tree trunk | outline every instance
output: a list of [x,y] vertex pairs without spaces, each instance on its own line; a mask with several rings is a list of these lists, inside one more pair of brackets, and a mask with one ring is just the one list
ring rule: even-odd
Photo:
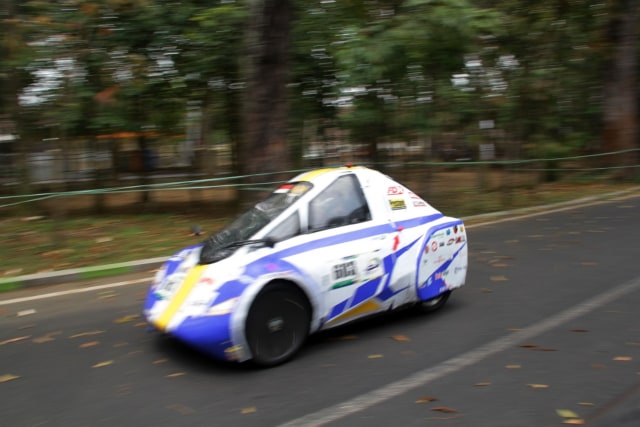
[[[291,23],[293,11],[292,0],[252,0],[249,25],[246,42],[247,55],[244,69],[247,85],[245,89],[242,140],[238,160],[240,173],[247,177],[244,182],[252,187],[261,182],[270,182],[285,178],[277,175],[289,167],[290,163],[287,139],[287,123],[288,111],[287,88],[289,73],[289,59]],[[253,191],[240,191],[241,205],[246,206],[262,196],[262,193]],[[274,175],[254,176],[266,172]]]
[[[614,6],[615,10],[609,28],[609,37],[612,47],[612,54],[609,67],[605,71],[604,96],[604,115],[603,152],[613,152],[638,148],[637,101],[636,95],[637,55],[637,29],[639,13],[638,0],[617,0]],[[617,155],[606,156],[606,164],[611,167],[620,167],[613,175],[620,179],[630,179],[635,173],[633,166],[638,164],[638,152],[628,152]]]

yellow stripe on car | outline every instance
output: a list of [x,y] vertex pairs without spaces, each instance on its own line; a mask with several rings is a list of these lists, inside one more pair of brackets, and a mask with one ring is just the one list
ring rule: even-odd
[[381,307],[379,303],[372,299],[364,302],[353,308],[352,308],[336,317],[328,322],[328,324],[332,324],[340,322],[355,316],[361,315],[367,313],[374,312],[380,309]]
[[311,181],[317,177],[327,172],[334,170],[334,168],[325,168],[323,169],[319,169],[308,172],[299,177],[298,181],[307,181],[307,182]]
[[208,265],[196,265],[188,272],[183,282],[177,292],[175,293],[167,307],[157,320],[156,319],[155,325],[158,329],[164,331],[167,327],[169,323],[186,299],[201,277]]

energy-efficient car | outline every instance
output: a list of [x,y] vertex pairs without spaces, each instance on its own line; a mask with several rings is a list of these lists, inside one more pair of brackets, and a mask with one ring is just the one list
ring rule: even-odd
[[432,311],[444,305],[453,290],[464,285],[467,271],[467,234],[462,220],[444,215],[407,188],[385,175],[371,168],[346,166],[302,173],[276,189],[266,198],[199,244],[185,248],[170,258],[157,273],[147,295],[143,313],[150,325],[218,359],[242,362],[250,360],[261,366],[277,365],[290,359],[300,348],[309,334],[335,327],[369,315],[413,304],[426,311]]

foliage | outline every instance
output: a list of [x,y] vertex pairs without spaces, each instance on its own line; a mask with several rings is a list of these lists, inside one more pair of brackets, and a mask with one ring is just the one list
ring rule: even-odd
[[[511,155],[531,153],[547,155],[597,149],[602,128],[603,88],[607,80],[606,68],[615,57],[609,30],[616,17],[618,2],[583,0],[525,2],[520,0],[372,0],[309,1],[297,0],[291,52],[289,145],[300,155],[302,147],[296,146],[308,121],[318,122],[316,138],[323,139],[323,129],[336,126],[349,131],[351,142],[369,144],[369,153],[375,161],[378,143],[449,134],[476,145],[486,137],[478,131],[478,121],[492,120],[504,141],[513,141],[525,149]],[[58,138],[63,149],[67,140],[78,138],[91,140],[100,135],[123,131],[183,134],[187,125],[187,110],[202,111],[202,143],[209,144],[215,134],[236,143],[242,131],[242,95],[250,86],[242,72],[251,2],[190,0],[177,3],[170,0],[79,0],[30,1],[6,0],[1,7],[0,115],[17,125],[24,145],[28,139]]]

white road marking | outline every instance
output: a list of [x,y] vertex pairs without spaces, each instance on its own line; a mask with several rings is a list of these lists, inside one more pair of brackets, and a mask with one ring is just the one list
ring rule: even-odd
[[632,280],[585,301],[557,314],[514,333],[507,335],[436,365],[422,370],[409,376],[336,405],[328,407],[281,425],[280,427],[298,427],[321,426],[367,409],[419,387],[475,364],[490,356],[513,347],[536,336],[577,318],[605,305],[632,292],[640,290],[640,276]]
[[0,300],[0,306],[20,303],[44,299],[52,298],[74,294],[83,293],[129,285],[137,284],[145,282],[151,283],[152,278],[145,278],[143,279],[139,279],[94,286],[90,287],[73,289],[31,296],[6,300]]

